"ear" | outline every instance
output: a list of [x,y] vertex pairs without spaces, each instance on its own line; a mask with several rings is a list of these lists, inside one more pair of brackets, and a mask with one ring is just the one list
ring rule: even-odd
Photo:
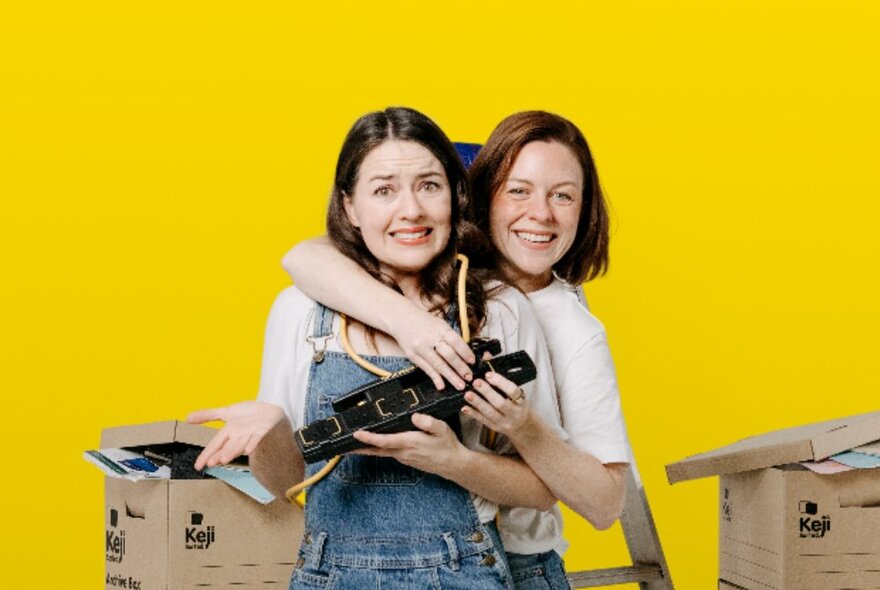
[[343,203],[346,215],[354,228],[359,228],[360,226],[355,210],[353,206],[351,196],[347,195],[343,195]]

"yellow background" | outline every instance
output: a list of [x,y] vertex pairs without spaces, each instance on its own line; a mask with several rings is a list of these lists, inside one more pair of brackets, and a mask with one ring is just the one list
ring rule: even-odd
[[[80,458],[105,426],[183,417],[193,409],[247,399],[256,393],[265,317],[274,295],[288,283],[278,261],[289,245],[320,232],[336,153],[347,128],[360,113],[390,105],[410,105],[431,115],[455,140],[482,142],[502,116],[530,107],[555,111],[576,121],[591,142],[614,215],[611,272],[587,287],[591,305],[610,332],[631,438],[678,588],[711,589],[717,574],[716,480],[667,485],[663,465],[751,434],[876,409],[878,374],[878,149],[878,11],[876,2],[542,2],[525,3],[311,3],[254,3],[7,2],[0,9],[0,305],[4,539],[0,586],[7,588],[99,588],[103,577],[102,476]],[[627,555],[618,529],[598,536],[569,516],[569,569],[621,564]]]

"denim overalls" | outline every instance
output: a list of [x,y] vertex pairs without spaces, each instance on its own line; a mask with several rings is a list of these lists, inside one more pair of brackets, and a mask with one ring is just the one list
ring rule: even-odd
[[566,575],[563,561],[555,550],[551,550],[544,553],[534,554],[521,554],[507,553],[507,558],[512,574],[515,590],[567,590],[571,588]]
[[[392,458],[346,455],[330,474],[310,488],[305,509],[305,530],[290,589],[450,589],[473,590],[510,588],[509,573],[493,522],[481,525],[469,493],[452,481],[403,465]],[[305,410],[305,423],[329,417],[333,412],[332,401],[378,378],[360,367],[345,353],[326,351],[322,345],[331,335],[334,312],[318,303],[311,339],[316,351],[310,370]],[[404,357],[364,357],[372,363],[390,371],[398,371],[410,365]],[[306,477],[311,476],[323,466],[323,462],[306,467]]]

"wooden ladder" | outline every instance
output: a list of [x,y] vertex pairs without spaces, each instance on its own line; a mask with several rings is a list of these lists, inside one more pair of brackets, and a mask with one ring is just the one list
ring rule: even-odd
[[573,588],[588,588],[603,587],[638,582],[640,590],[674,590],[662,548],[646,495],[635,462],[631,461],[627,476],[626,498],[624,510],[620,519],[627,546],[632,560],[632,565],[628,566],[575,572],[568,572],[568,578]]

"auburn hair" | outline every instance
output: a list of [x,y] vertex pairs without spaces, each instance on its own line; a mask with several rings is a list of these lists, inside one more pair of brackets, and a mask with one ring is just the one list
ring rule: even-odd
[[[469,171],[473,199],[476,224],[490,234],[489,213],[492,199],[506,182],[516,158],[526,144],[537,141],[560,143],[569,148],[582,167],[584,180],[581,211],[575,239],[571,247],[553,267],[553,271],[569,284],[579,284],[604,274],[608,269],[609,221],[608,208],[603,194],[590,148],[583,134],[572,122],[560,116],[542,111],[526,111],[507,116],[493,131],[486,143],[480,150]],[[500,267],[497,249],[494,253],[495,265]]]

